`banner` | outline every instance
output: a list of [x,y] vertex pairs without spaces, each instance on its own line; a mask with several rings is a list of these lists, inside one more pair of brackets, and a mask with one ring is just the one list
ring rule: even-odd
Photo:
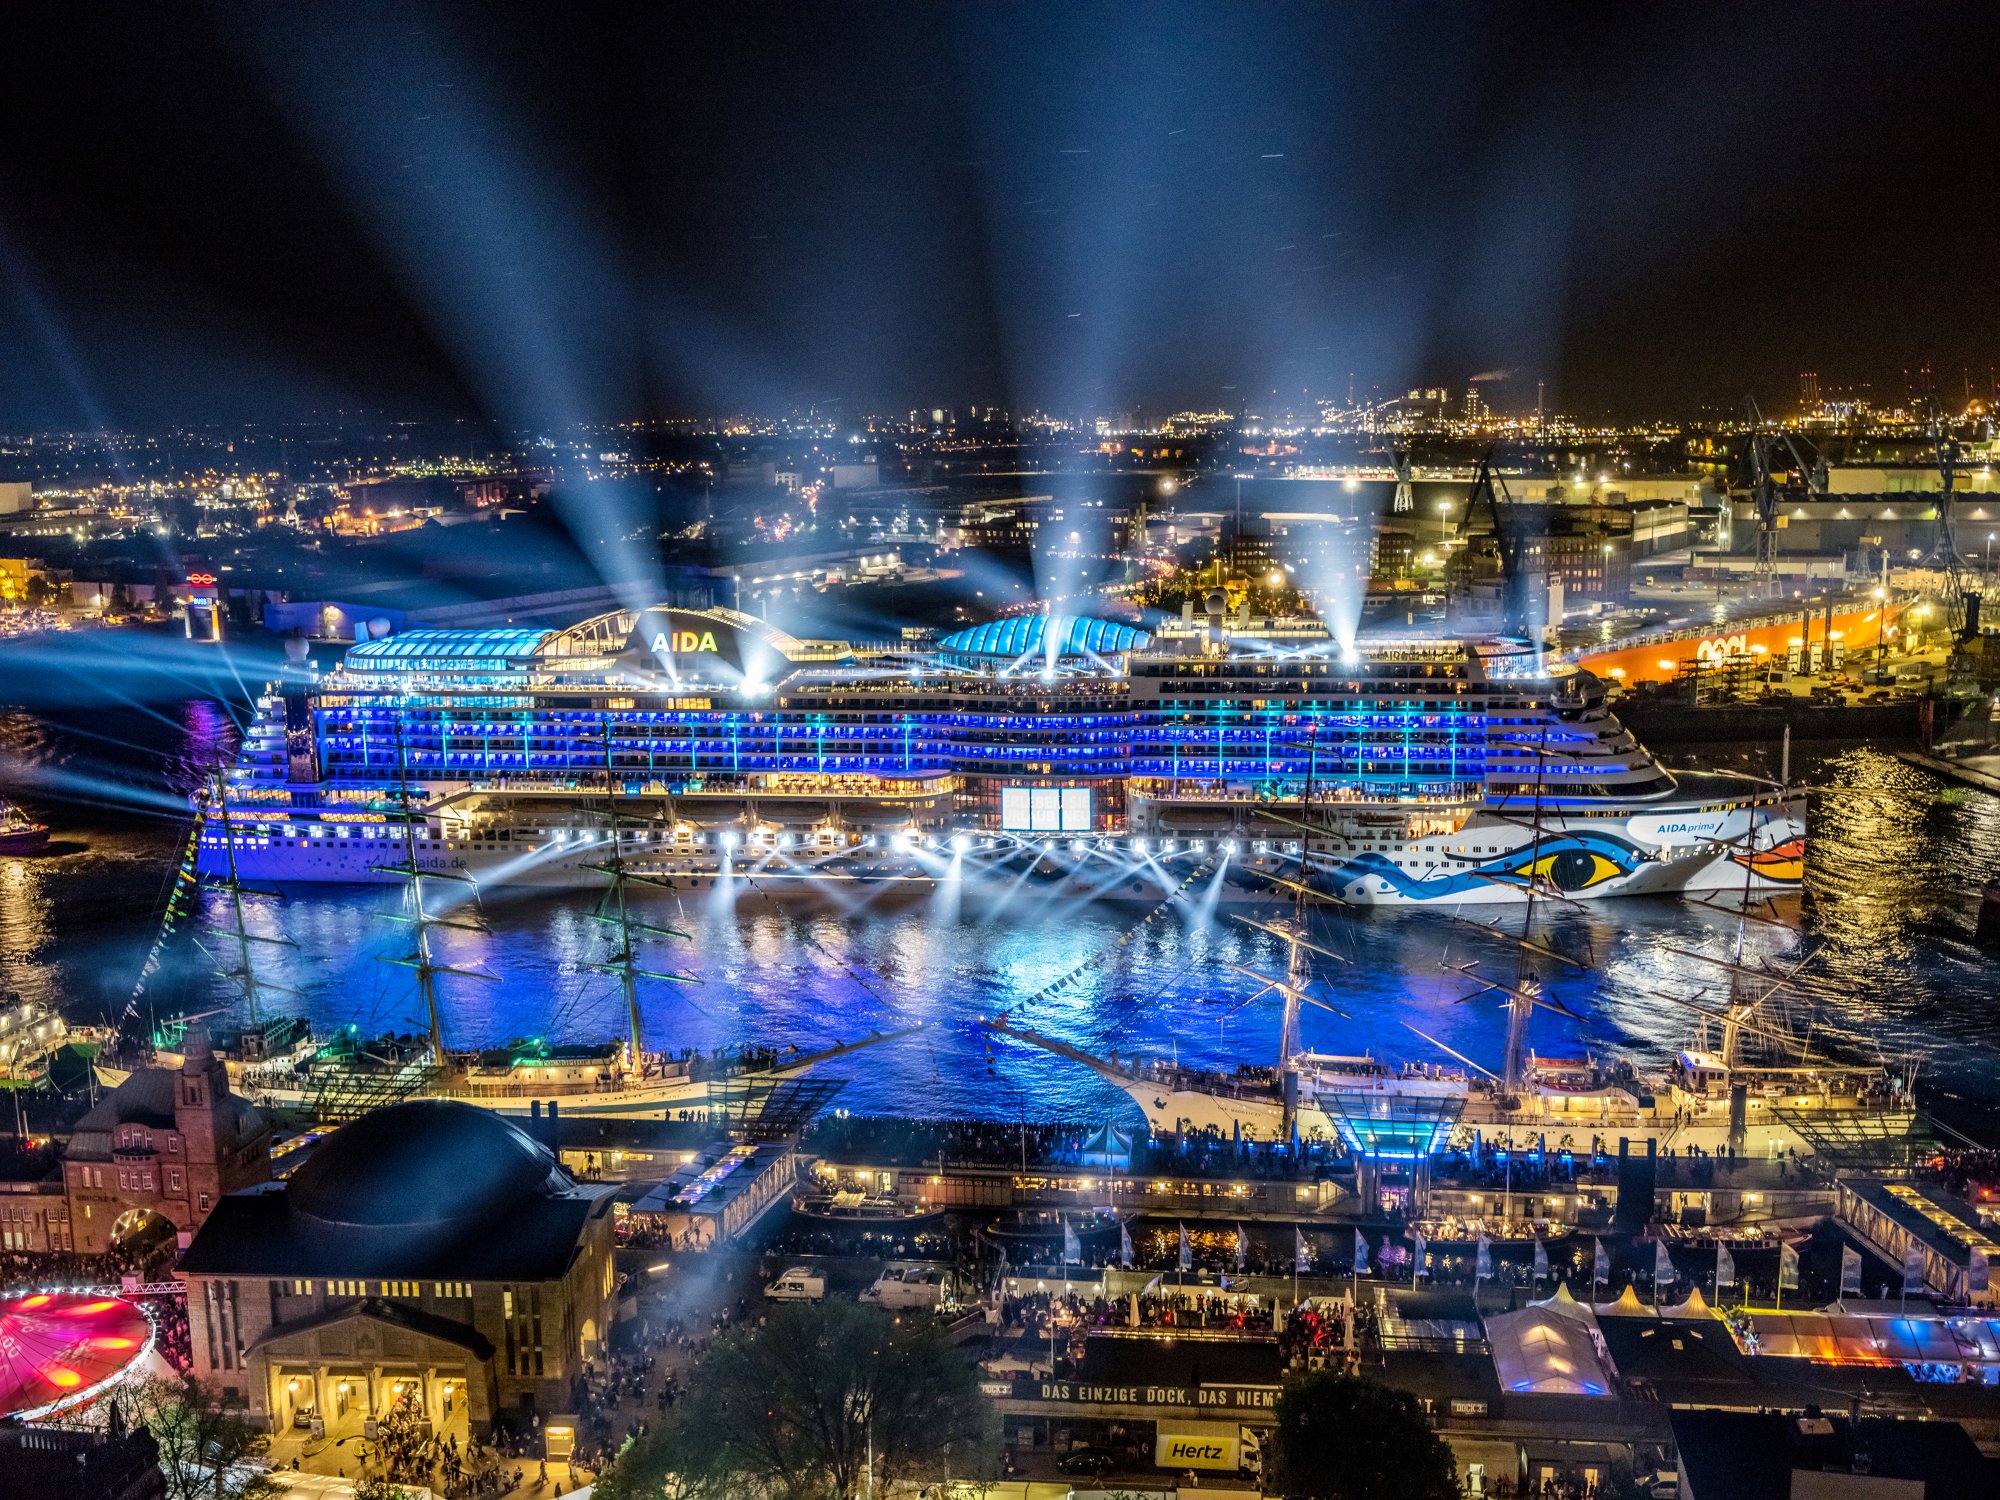
[[1675,1281],[1677,1274],[1666,1244],[1663,1239],[1655,1242],[1654,1279],[1656,1290],[1661,1285]]
[[1736,1272],[1733,1256],[1725,1245],[1717,1243],[1716,1278],[1715,1283],[1718,1290],[1736,1283]]
[[1240,1224],[1236,1229],[1234,1239],[1235,1266],[1239,1273],[1245,1269],[1248,1245],[1247,1234]]
[[1797,1250],[1788,1243],[1780,1246],[1779,1279],[1779,1287],[1783,1290],[1796,1290],[1799,1286],[1799,1258]]
[[1354,1271],[1356,1275],[1365,1274],[1369,1268],[1369,1254],[1367,1242],[1361,1231],[1357,1229],[1354,1233]]
[[1538,1237],[1534,1240],[1533,1257],[1533,1276],[1538,1281],[1549,1276],[1549,1263],[1545,1247]]
[[1192,1255],[1190,1238],[1183,1223],[1179,1228],[1178,1261],[1179,1269],[1183,1272],[1190,1270],[1192,1265]]
[[1926,1272],[1925,1252],[1921,1244],[1914,1241],[1906,1248],[1903,1259],[1903,1291],[1905,1295],[1920,1294],[1925,1290]]
[[1970,1292],[1983,1292],[1989,1290],[1989,1256],[1982,1248],[1973,1247],[1970,1252],[1967,1286]]
[[1311,1272],[1312,1260],[1309,1248],[1301,1229],[1295,1228],[1295,1270],[1301,1273]]
[[1842,1251],[1840,1291],[1843,1296],[1858,1296],[1862,1291],[1862,1277],[1863,1261],[1860,1252],[1854,1246],[1844,1246]]
[[1610,1259],[1601,1239],[1594,1238],[1593,1275],[1595,1281],[1606,1282],[1610,1279]]
[[1065,1221],[1063,1241],[1063,1255],[1064,1263],[1081,1262],[1083,1257],[1080,1239],[1074,1227]]
[[1120,1263],[1123,1268],[1130,1269],[1132,1265],[1134,1252],[1128,1226],[1121,1222],[1120,1229]]
[[1475,1264],[1475,1279],[1489,1278],[1493,1275],[1490,1238],[1482,1232],[1478,1237]]
[[1415,1232],[1412,1255],[1413,1259],[1413,1279],[1427,1273],[1426,1261],[1427,1241],[1422,1231]]

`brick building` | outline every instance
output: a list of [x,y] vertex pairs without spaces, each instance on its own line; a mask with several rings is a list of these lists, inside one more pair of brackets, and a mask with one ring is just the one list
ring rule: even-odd
[[170,1223],[183,1247],[225,1195],[270,1179],[271,1125],[259,1111],[231,1091],[224,1065],[198,1030],[191,1033],[180,1069],[139,1068],[80,1119],[72,1134],[62,1164],[69,1244],[65,1247],[84,1254],[101,1254],[156,1215]]
[[484,1433],[498,1416],[563,1412],[586,1359],[603,1355],[614,1310],[612,1187],[577,1184],[542,1144],[496,1113],[457,1101],[420,1098],[364,1115],[319,1144],[289,1180],[222,1200],[183,1257],[178,1273],[187,1284],[195,1373],[241,1394],[252,1418],[279,1430],[318,1425],[330,1438],[359,1433],[367,1420],[409,1402],[440,1436]]

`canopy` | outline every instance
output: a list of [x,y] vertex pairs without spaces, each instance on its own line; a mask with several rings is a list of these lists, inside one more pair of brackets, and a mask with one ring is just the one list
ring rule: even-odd
[[1500,1314],[1486,1319],[1487,1337],[1502,1388],[1510,1393],[1610,1397],[1615,1392],[1615,1375],[1600,1345],[1594,1312],[1570,1299],[1566,1306],[1552,1299],[1511,1313]]
[[1750,1322],[1757,1353],[1767,1356],[1798,1358],[1835,1365],[1882,1365],[1919,1361],[1957,1363],[1974,1356],[1944,1319],[1933,1317],[1881,1317],[1807,1311],[1752,1313]]
[[0,1302],[0,1416],[41,1415],[90,1399],[119,1377],[152,1346],[153,1329],[143,1309],[123,1299],[76,1292],[36,1293]]
[[1595,1310],[1599,1316],[1640,1317],[1654,1317],[1655,1310],[1641,1302],[1634,1287],[1628,1284],[1617,1300],[1611,1303],[1596,1305]]
[[1712,1317],[1713,1313],[1698,1287],[1693,1287],[1686,1301],[1675,1307],[1659,1309],[1659,1316],[1668,1319],[1704,1319]]
[[1589,1317],[1589,1310],[1576,1300],[1569,1291],[1566,1283],[1558,1283],[1556,1290],[1547,1298],[1528,1305],[1545,1308],[1560,1315],[1581,1319]]
[[1130,1168],[1133,1146],[1132,1134],[1107,1122],[1080,1148],[1078,1160],[1084,1165],[1125,1170]]

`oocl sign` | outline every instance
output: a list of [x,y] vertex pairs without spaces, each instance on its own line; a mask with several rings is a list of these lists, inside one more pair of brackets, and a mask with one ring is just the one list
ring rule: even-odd
[[1705,663],[1722,663],[1733,657],[1741,657],[1751,653],[1747,634],[1739,632],[1734,634],[1703,639],[1696,646],[1696,660]]

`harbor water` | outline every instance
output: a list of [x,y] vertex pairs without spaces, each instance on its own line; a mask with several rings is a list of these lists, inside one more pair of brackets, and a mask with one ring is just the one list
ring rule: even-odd
[[[746,885],[727,903],[709,893],[642,892],[635,916],[688,934],[649,942],[645,965],[696,981],[644,985],[648,1046],[706,1050],[746,1043],[813,1049],[923,1022],[924,1029],[828,1067],[847,1083],[836,1104],[853,1112],[1014,1119],[1137,1117],[1125,1097],[1086,1069],[991,1035],[978,1022],[997,1014],[1096,1052],[1151,1053],[1218,1068],[1274,1059],[1278,1007],[1232,966],[1281,972],[1277,940],[1235,918],[1288,912],[1282,895],[1260,911],[1205,904],[1200,879],[1171,907],[1084,905],[1010,874],[927,890],[841,886],[807,900]],[[2000,964],[1969,941],[1982,885],[2000,869],[2000,798],[1956,788],[1864,745],[1795,748],[1791,771],[1815,787],[1806,891],[1766,923],[1673,898],[1543,904],[1534,920],[1540,939],[1590,967],[1543,965],[1550,987],[1583,1021],[1538,1012],[1530,1042],[1542,1053],[1620,1055],[1657,1065],[1694,1040],[1699,1018],[1683,1004],[1717,1006],[1730,974],[1695,955],[1806,964],[1822,998],[1791,1008],[1819,1045],[1859,1060],[1914,1061],[1923,1097],[1943,1121],[1985,1143],[2000,1141]],[[163,898],[187,844],[187,794],[231,749],[250,671],[217,672],[212,654],[180,674],[189,696],[110,703],[70,681],[41,684],[0,715],[0,794],[23,801],[55,830],[48,856],[0,860],[0,987],[93,1023],[244,1006],[208,910],[183,921],[160,944],[161,966],[142,992],[137,983],[160,934]],[[1505,1014],[1457,965],[1501,981],[1517,975],[1519,911],[1319,913],[1319,940],[1346,960],[1318,962],[1323,1008],[1304,1011],[1305,1041],[1318,1051],[1449,1065],[1441,1046],[1497,1068]],[[615,979],[586,967],[613,946],[587,895],[500,890],[479,893],[485,932],[439,933],[440,959],[493,974],[493,980],[443,979],[446,1032],[454,1046],[608,1039],[625,1031]],[[408,951],[408,928],[383,919],[404,897],[395,887],[300,886],[244,900],[248,929],[296,946],[255,946],[270,1009],[301,1011],[321,1033],[349,1024],[365,1035],[424,1029],[409,970],[386,960]],[[1774,768],[1771,746],[1659,747],[1668,763]]]

